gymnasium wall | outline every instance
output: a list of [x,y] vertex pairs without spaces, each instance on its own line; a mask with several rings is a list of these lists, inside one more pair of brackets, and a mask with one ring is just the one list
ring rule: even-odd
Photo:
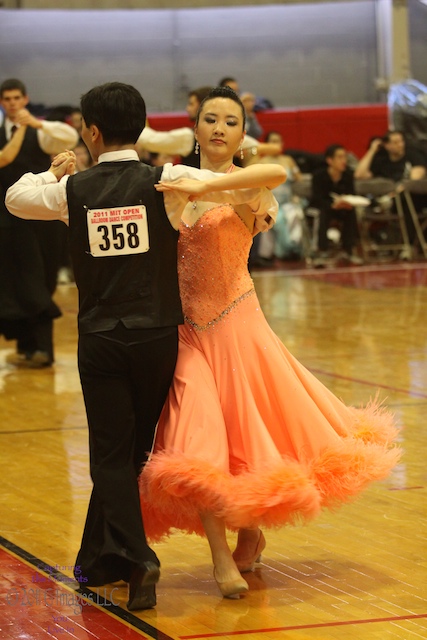
[[[303,150],[321,154],[329,144],[338,143],[343,145],[358,157],[362,156],[366,150],[368,142],[372,137],[384,134],[388,127],[387,105],[383,104],[375,105],[359,105],[340,107],[327,107],[307,109],[300,108],[294,109],[280,109],[259,113],[258,118],[266,133],[270,131],[277,131],[282,134],[286,148]],[[151,113],[149,119],[150,126],[155,129],[164,131],[183,126],[192,126],[185,113]]]
[[[236,76],[243,90],[249,90],[272,101],[276,111],[260,115],[265,130],[280,129],[289,147],[320,151],[331,141],[341,141],[358,154],[363,151],[370,137],[384,131],[387,127],[386,94],[376,89],[377,51],[375,16],[375,0],[356,0],[348,2],[302,3],[219,8],[141,10],[0,9],[0,81],[8,77],[19,77],[26,83],[32,102],[52,106],[60,104],[78,104],[80,95],[94,85],[112,80],[121,80],[135,85],[145,97],[149,113],[158,118],[159,128],[167,128],[169,114],[173,111],[172,121],[188,121],[183,113],[188,89],[207,84],[216,84],[223,75]],[[427,85],[427,7],[418,0],[408,0],[413,77]]]
[[377,73],[375,15],[375,0],[359,0],[353,2],[165,10],[0,10],[0,73],[2,78],[16,76],[26,80],[32,101],[52,104],[77,102],[81,94],[95,84],[117,79],[134,84],[144,94],[150,111],[170,111],[184,109],[187,89],[208,84],[217,84],[221,76],[232,75],[238,78],[241,88],[269,98],[277,108],[336,104],[371,103],[383,99],[374,86]]

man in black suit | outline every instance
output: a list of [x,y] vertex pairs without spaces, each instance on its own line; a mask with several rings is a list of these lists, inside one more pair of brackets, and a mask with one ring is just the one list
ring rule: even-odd
[[5,113],[4,123],[0,128],[0,149],[11,139],[17,127],[26,126],[25,136],[19,152],[13,162],[0,169],[0,191],[4,191],[0,203],[0,307],[0,331],[8,339],[17,339],[17,352],[7,356],[7,362],[15,366],[35,368],[50,366],[54,360],[53,333],[53,319],[62,314],[52,299],[56,286],[60,252],[60,241],[57,223],[50,223],[18,220],[9,215],[2,201],[7,188],[28,171],[40,172],[49,168],[52,156],[66,149],[72,149],[78,141],[78,135],[74,128],[63,122],[41,120],[32,115],[27,108],[29,99],[25,85],[19,79],[9,78],[0,85],[0,103]]

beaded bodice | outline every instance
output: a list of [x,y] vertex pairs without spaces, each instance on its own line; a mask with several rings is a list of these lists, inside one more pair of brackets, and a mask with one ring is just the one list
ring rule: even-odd
[[253,283],[247,268],[248,255],[252,242],[251,233],[231,205],[226,204],[216,206],[204,212],[194,225],[190,226],[182,222],[180,229],[180,237],[178,245],[178,267],[181,296],[184,314],[187,321],[200,331],[219,321],[240,301],[254,292]]

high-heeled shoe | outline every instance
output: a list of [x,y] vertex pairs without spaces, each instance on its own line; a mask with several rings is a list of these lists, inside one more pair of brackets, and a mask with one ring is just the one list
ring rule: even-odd
[[257,544],[252,550],[248,549],[248,543],[241,541],[240,531],[239,530],[237,546],[232,555],[237,567],[241,573],[249,572],[254,570],[255,563],[261,561],[262,557],[261,555],[266,546],[266,540],[261,530],[260,533]]
[[216,572],[214,567],[214,578],[220,590],[223,597],[231,599],[240,599],[240,594],[249,590],[249,586],[247,582],[242,578],[232,580],[224,581],[219,581],[216,576]]

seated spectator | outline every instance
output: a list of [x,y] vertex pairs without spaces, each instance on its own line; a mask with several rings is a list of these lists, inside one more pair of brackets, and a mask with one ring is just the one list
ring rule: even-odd
[[280,133],[271,130],[265,137],[265,143],[281,145],[282,153],[275,155],[266,155],[259,159],[259,163],[278,163],[287,170],[287,181],[272,190],[279,204],[278,215],[274,226],[268,231],[260,235],[258,246],[256,258],[251,250],[251,258],[253,266],[268,266],[268,260],[274,257],[283,260],[300,260],[303,256],[303,241],[304,207],[306,203],[293,193],[293,184],[301,180],[302,174],[295,160],[290,156],[283,153],[284,143]]
[[383,177],[398,182],[404,179],[420,179],[426,177],[426,160],[422,152],[413,147],[407,147],[403,133],[398,131],[388,131],[383,138],[375,138],[372,140],[368,150],[358,163],[354,175],[355,179],[369,179],[375,177]]
[[255,98],[254,94],[247,92],[241,94],[240,98],[244,106],[246,114],[246,131],[247,135],[251,136],[256,139],[260,139],[263,133],[263,130],[258,120],[254,110],[255,104]]
[[287,156],[291,156],[295,161],[299,168],[302,174],[313,174],[318,169],[326,166],[324,154],[322,153],[313,153],[305,150],[292,148],[288,148],[284,151]]
[[325,152],[326,166],[315,171],[313,175],[312,186],[312,198],[311,205],[319,210],[319,230],[318,243],[319,255],[315,261],[315,266],[323,266],[329,256],[328,249],[328,237],[327,232],[332,220],[338,220],[341,225],[341,241],[344,260],[352,264],[362,264],[361,258],[354,254],[354,249],[358,239],[358,231],[356,213],[353,207],[344,200],[333,196],[333,194],[340,196],[355,194],[353,171],[347,167],[347,150],[341,145],[335,144],[328,147]]
[[[383,138],[375,138],[371,141],[368,150],[358,163],[355,172],[355,179],[368,179],[376,177],[382,177],[398,183],[406,179],[415,180],[426,178],[427,160],[423,152],[415,147],[407,145],[403,133],[399,131],[388,131]],[[413,220],[404,198],[402,202],[406,225],[410,244],[414,242],[416,234]],[[427,197],[423,194],[413,194],[412,199],[417,213],[427,206]],[[407,260],[412,256],[402,252],[400,257]]]

